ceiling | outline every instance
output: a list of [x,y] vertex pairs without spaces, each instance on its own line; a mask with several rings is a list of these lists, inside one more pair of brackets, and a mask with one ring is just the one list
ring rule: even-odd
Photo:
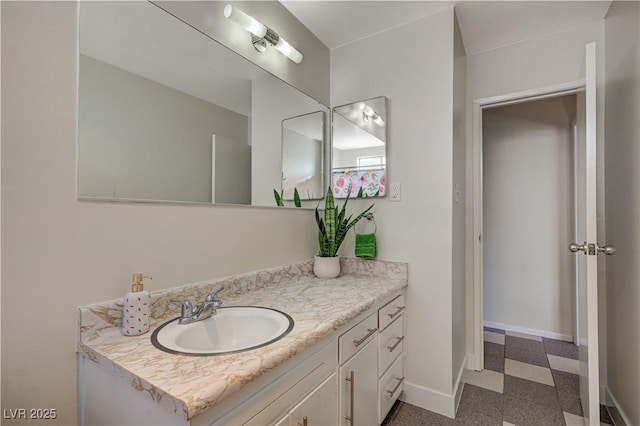
[[467,55],[470,55],[544,35],[604,18],[612,1],[419,1],[312,1],[284,0],[280,2],[318,37],[328,48],[335,48],[455,6],[459,24]]

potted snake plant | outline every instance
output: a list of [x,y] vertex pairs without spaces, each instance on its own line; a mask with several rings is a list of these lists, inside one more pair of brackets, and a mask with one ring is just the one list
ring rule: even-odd
[[321,216],[317,206],[315,210],[315,217],[318,228],[319,253],[314,258],[314,274],[320,278],[334,278],[338,276],[340,272],[340,266],[339,257],[337,253],[349,230],[373,208],[373,204],[353,219],[351,215],[346,217],[346,207],[349,199],[350,189],[341,210],[336,206],[331,188],[329,186],[325,199],[325,206],[323,216]]

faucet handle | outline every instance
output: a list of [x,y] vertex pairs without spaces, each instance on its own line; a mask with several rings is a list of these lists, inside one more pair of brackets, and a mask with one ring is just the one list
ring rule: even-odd
[[183,300],[170,300],[166,303],[169,304],[181,304],[181,317],[189,317],[193,315],[193,305],[191,301],[189,300],[181,301]]
[[224,290],[224,286],[220,286],[220,287],[211,292],[206,298],[205,301],[208,302],[218,302],[220,306],[223,303],[219,300],[216,300],[215,297],[220,291]]

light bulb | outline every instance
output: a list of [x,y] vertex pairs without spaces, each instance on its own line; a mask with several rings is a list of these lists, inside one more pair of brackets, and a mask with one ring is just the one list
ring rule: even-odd
[[366,116],[370,117],[374,117],[376,114],[374,110],[370,107],[367,105],[363,103],[361,103],[360,102],[359,107],[363,112]]
[[302,53],[301,53],[292,46],[285,40],[281,36],[277,43],[274,47],[294,62],[298,64],[302,61],[303,57]]
[[380,127],[383,127],[385,124],[384,120],[369,106],[362,102],[358,104],[359,109],[363,111],[363,120],[366,121],[371,117],[372,121]]
[[227,4],[224,9],[224,16],[230,19],[236,23],[244,28],[251,33],[260,38],[262,38],[266,35],[267,31],[267,27],[252,17],[236,7],[234,7],[230,4]]
[[258,51],[263,52],[266,50],[267,43],[272,45],[284,55],[299,65],[303,58],[303,54],[296,49],[274,31],[261,23],[257,20],[231,4],[227,4],[224,8],[224,16],[230,19],[248,31],[256,37],[252,41],[254,46]]
[[374,123],[378,125],[380,127],[384,127],[385,123],[383,119],[377,114],[376,113],[373,119]]

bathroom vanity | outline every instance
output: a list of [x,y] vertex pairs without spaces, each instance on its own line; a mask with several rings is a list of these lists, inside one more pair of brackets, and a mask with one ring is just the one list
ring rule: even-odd
[[127,338],[120,333],[122,301],[117,300],[79,308],[78,345],[80,412],[81,424],[284,425],[369,425],[380,424],[403,389],[404,290],[407,285],[407,264],[356,259],[342,259],[342,274],[338,279],[324,280],[313,277],[311,261],[289,266],[264,270],[209,282],[198,283],[152,293],[152,331],[179,314],[176,308],[166,304],[168,300],[189,298],[200,303],[213,288],[223,285],[225,289],[218,294],[225,306],[261,306],[286,312],[294,321],[293,329],[281,339],[266,346],[238,353],[210,356],[177,355],[162,351],[151,344],[150,334]]

